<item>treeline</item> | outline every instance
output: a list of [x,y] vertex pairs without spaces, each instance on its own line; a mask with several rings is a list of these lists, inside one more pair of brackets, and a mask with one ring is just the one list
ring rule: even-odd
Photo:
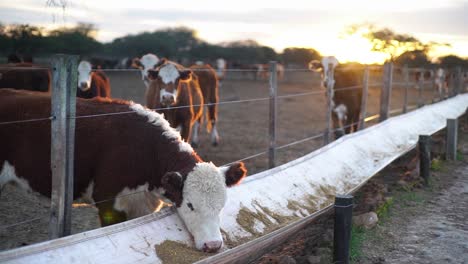
[[253,40],[246,40],[214,44],[209,43],[197,37],[195,30],[183,27],[170,28],[130,35],[118,38],[109,43],[100,43],[95,38],[97,30],[92,24],[81,23],[72,28],[60,28],[49,32],[43,28],[26,24],[10,25],[0,25],[0,55],[6,56],[13,53],[38,57],[57,53],[76,54],[87,57],[98,57],[116,60],[126,57],[134,57],[149,53],[154,53],[161,57],[165,57],[181,61],[195,61],[199,60],[212,61],[221,58],[242,64],[253,63],[263,63],[274,60],[303,67],[311,60],[320,58],[320,54],[313,49],[299,48],[287,48],[280,54],[270,47],[261,45]]
[[[37,57],[42,57],[57,53],[75,54],[85,57],[101,58],[116,61],[126,57],[130,58],[140,56],[147,53],[154,53],[161,57],[165,57],[183,62],[191,63],[198,60],[212,62],[218,58],[223,58],[232,63],[244,64],[257,63],[265,63],[272,60],[276,60],[293,67],[306,67],[309,61],[321,58],[320,53],[313,49],[291,47],[284,49],[282,53],[278,53],[270,47],[262,45],[252,40],[244,40],[215,44],[208,43],[198,37],[193,29],[182,27],[164,29],[124,36],[116,39],[109,43],[98,42],[95,38],[98,31],[92,24],[80,23],[71,28],[61,28],[50,31],[40,27],[26,24],[16,24],[6,25],[0,24],[0,55],[5,57],[11,54],[16,54]],[[422,50],[408,51],[391,58],[395,63],[402,65],[406,64],[412,67],[430,65],[431,61],[427,54],[428,48],[423,48]],[[439,59],[444,66],[462,65],[468,68],[468,60],[451,55]],[[385,39],[389,44],[388,39],[399,35],[387,29]],[[381,41],[378,37],[381,30],[376,30],[372,36],[373,41]]]

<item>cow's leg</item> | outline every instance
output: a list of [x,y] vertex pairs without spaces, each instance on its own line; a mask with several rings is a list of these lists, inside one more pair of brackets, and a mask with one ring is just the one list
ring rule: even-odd
[[199,139],[200,123],[200,119],[195,121],[192,128],[191,145],[194,147],[198,147],[199,145]]
[[181,125],[181,135],[182,139],[186,141],[187,142],[192,142],[190,141],[191,135],[191,117],[188,117],[187,120],[184,120]]
[[208,122],[210,122],[211,130],[211,142],[213,146],[217,146],[219,143],[219,135],[217,129],[216,121],[217,117],[217,106],[218,108],[217,102],[218,104],[217,100],[212,100],[213,105],[208,106]]
[[342,124],[337,116],[335,112],[332,113],[333,130],[334,128],[335,139],[338,139],[344,135],[344,132]]

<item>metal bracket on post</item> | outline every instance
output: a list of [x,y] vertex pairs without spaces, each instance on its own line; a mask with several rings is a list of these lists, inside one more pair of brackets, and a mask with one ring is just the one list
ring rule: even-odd
[[327,75],[327,88],[326,86],[327,92],[326,94],[327,98],[327,107],[326,118],[327,126],[326,130],[324,134],[324,145],[325,145],[331,142],[333,137],[332,132],[333,128],[332,127],[332,112],[333,108],[334,86],[334,82],[335,84],[334,75],[334,69],[333,64],[330,63],[328,66]]
[[270,84],[269,95],[270,99],[269,110],[269,147],[268,156],[269,168],[272,168],[276,166],[276,147],[277,113],[277,61],[270,61]]
[[381,93],[380,104],[380,111],[379,122],[385,121],[389,116],[390,102],[392,86],[393,70],[393,63],[389,62],[388,62],[384,64],[384,69],[383,84]]
[[424,183],[427,187],[429,184],[430,173],[431,159],[431,151],[430,153],[431,137],[428,135],[420,135],[419,138],[418,144],[420,163],[420,176],[424,179]]
[[358,129],[361,130],[365,128],[365,120],[367,113],[367,106],[368,90],[369,70],[369,66],[366,66],[364,70],[363,79],[363,87],[361,103],[361,112],[359,121],[359,125]]
[[351,234],[352,220],[353,200],[353,196],[349,195],[336,195],[335,200],[335,211],[334,234],[334,252],[333,263],[340,263],[349,264],[350,244]]
[[449,160],[455,160],[457,155],[458,133],[458,119],[447,119],[446,143],[446,159]]
[[51,124],[51,167],[52,177],[51,200],[51,207],[49,227],[49,238],[53,239],[71,234],[71,212],[73,196],[74,145],[75,124],[76,102],[77,74],[77,64],[78,56],[55,55],[52,59],[52,65],[53,79],[51,103],[51,115],[53,118]]

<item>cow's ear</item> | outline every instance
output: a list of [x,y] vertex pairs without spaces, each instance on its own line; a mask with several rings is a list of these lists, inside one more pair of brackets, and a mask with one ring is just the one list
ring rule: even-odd
[[158,78],[158,75],[159,71],[157,70],[151,69],[149,70],[148,71],[148,77],[150,80],[154,80]]
[[143,67],[143,66],[139,58],[134,58],[132,61],[131,67],[134,68],[135,68],[139,69]]
[[310,70],[316,72],[322,72],[323,70],[323,66],[321,62],[317,60],[314,60],[308,63],[310,64],[308,65],[309,69]]
[[225,173],[226,186],[230,187],[238,184],[243,180],[247,173],[247,169],[245,167],[243,162],[236,162],[231,165],[223,170],[221,170]]
[[166,58],[163,58],[159,60],[153,67],[155,69],[156,69],[162,65],[166,64],[167,60]]
[[176,172],[168,172],[162,177],[161,182],[161,186],[165,191],[164,196],[173,202],[179,207],[180,206],[182,202],[182,198],[183,186],[184,185],[182,176],[180,173]]
[[184,70],[182,70],[178,73],[180,73],[180,79],[185,81],[190,79],[191,77],[192,71],[188,69]]

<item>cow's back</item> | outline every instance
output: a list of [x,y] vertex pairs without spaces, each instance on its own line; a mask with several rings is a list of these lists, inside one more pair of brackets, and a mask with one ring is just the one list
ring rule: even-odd
[[214,103],[218,102],[218,80],[216,76],[216,73],[212,67],[208,65],[194,65],[189,68],[194,71],[197,78],[204,98],[207,103]]
[[51,74],[49,69],[43,66],[33,64],[29,63],[17,63],[15,64],[8,64],[0,65],[0,88],[7,88],[22,89],[26,90],[46,92],[50,91],[51,85]]

